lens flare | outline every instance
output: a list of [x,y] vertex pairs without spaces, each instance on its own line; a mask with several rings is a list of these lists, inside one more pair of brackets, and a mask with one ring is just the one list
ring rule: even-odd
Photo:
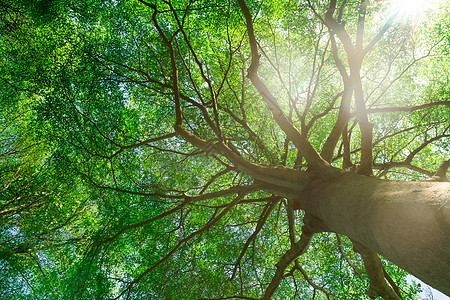
[[431,6],[434,1],[430,0],[393,0],[391,1],[393,9],[393,10],[398,13],[401,17],[406,18],[413,18],[418,17],[426,12]]

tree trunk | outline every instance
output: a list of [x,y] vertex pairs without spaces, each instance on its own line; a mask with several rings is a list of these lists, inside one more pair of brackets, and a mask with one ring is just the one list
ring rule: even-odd
[[293,202],[295,209],[304,209],[318,219],[325,230],[340,233],[374,250],[384,257],[433,287],[450,296],[450,184],[442,182],[426,182],[414,181],[410,182],[390,181],[385,181],[370,177],[350,173],[343,175],[331,182],[319,182]]

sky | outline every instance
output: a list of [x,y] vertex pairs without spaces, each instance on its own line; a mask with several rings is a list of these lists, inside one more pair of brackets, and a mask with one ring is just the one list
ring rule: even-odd
[[[446,300],[450,300],[450,297],[449,297],[438,291],[432,288],[415,277],[410,275],[408,279],[409,280],[413,280],[417,283],[420,283],[424,291],[420,294],[420,300]],[[431,290],[433,297],[434,298],[429,297],[429,293],[427,291],[428,289]]]

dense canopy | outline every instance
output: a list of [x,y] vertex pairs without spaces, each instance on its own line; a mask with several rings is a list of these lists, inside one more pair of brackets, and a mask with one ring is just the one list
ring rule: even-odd
[[450,58],[450,3],[446,1],[352,0],[147,0],[0,0],[0,293],[4,299],[262,299],[417,299],[422,287],[408,279],[410,273],[450,296]]

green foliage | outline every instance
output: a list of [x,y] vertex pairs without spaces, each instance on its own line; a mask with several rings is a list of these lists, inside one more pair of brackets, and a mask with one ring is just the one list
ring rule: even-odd
[[[233,167],[225,158],[216,159],[173,134],[175,110],[170,53],[152,20],[152,5],[156,4],[159,12],[155,18],[166,37],[173,40],[185,127],[205,140],[217,142],[217,136],[206,116],[214,123],[218,117],[224,139],[231,142],[244,159],[262,165],[301,168],[303,161],[277,124],[246,76],[250,60],[245,27],[238,5],[233,1],[151,1],[149,6],[135,0],[119,1],[37,1],[0,1],[0,142],[0,294],[7,299],[104,299],[118,297],[136,299],[189,299],[226,297],[236,295],[259,298],[272,277],[277,260],[290,248],[286,200],[279,198],[261,230],[237,263],[242,251],[272,199],[270,194],[260,191],[246,193],[243,201],[228,211],[217,223],[203,231],[236,198],[236,193],[197,200],[181,207],[184,200],[238,186],[251,186],[255,180]],[[262,51],[260,74],[294,125],[298,127],[316,149],[320,149],[337,118],[343,84],[335,67],[326,29],[305,3],[273,1],[246,1],[255,18],[255,26]],[[368,108],[414,106],[439,101],[449,101],[449,23],[442,17],[435,27],[419,27],[415,33],[401,24],[392,29],[369,56],[363,70]],[[374,165],[403,160],[425,141],[441,135],[441,139],[428,143],[412,160],[417,167],[434,172],[449,155],[449,105],[408,112],[369,115],[374,127]],[[335,234],[325,233],[316,236],[309,251],[300,261],[310,280],[333,295],[349,299],[367,299],[368,279],[350,241],[344,237],[340,246]],[[326,299],[325,293],[312,286],[298,270],[283,281],[276,294],[277,299]],[[406,299],[416,299],[420,287],[407,285],[405,272],[386,262],[387,271],[403,289]],[[350,122],[352,162],[359,162],[360,133],[354,117]],[[423,179],[424,174],[394,169],[384,173],[381,167],[380,177],[392,179]],[[416,48],[412,40],[424,45],[427,38],[439,41],[430,56],[410,66],[417,58],[415,51],[426,52],[428,47]],[[348,1],[343,17],[349,28],[354,27],[356,1]],[[368,17],[372,33],[377,31],[382,7]],[[341,168],[342,147],[338,145],[333,163]],[[321,15],[326,9],[324,1],[314,1],[313,5]],[[295,217],[300,229],[302,212]],[[177,31],[183,22],[184,34]]]

